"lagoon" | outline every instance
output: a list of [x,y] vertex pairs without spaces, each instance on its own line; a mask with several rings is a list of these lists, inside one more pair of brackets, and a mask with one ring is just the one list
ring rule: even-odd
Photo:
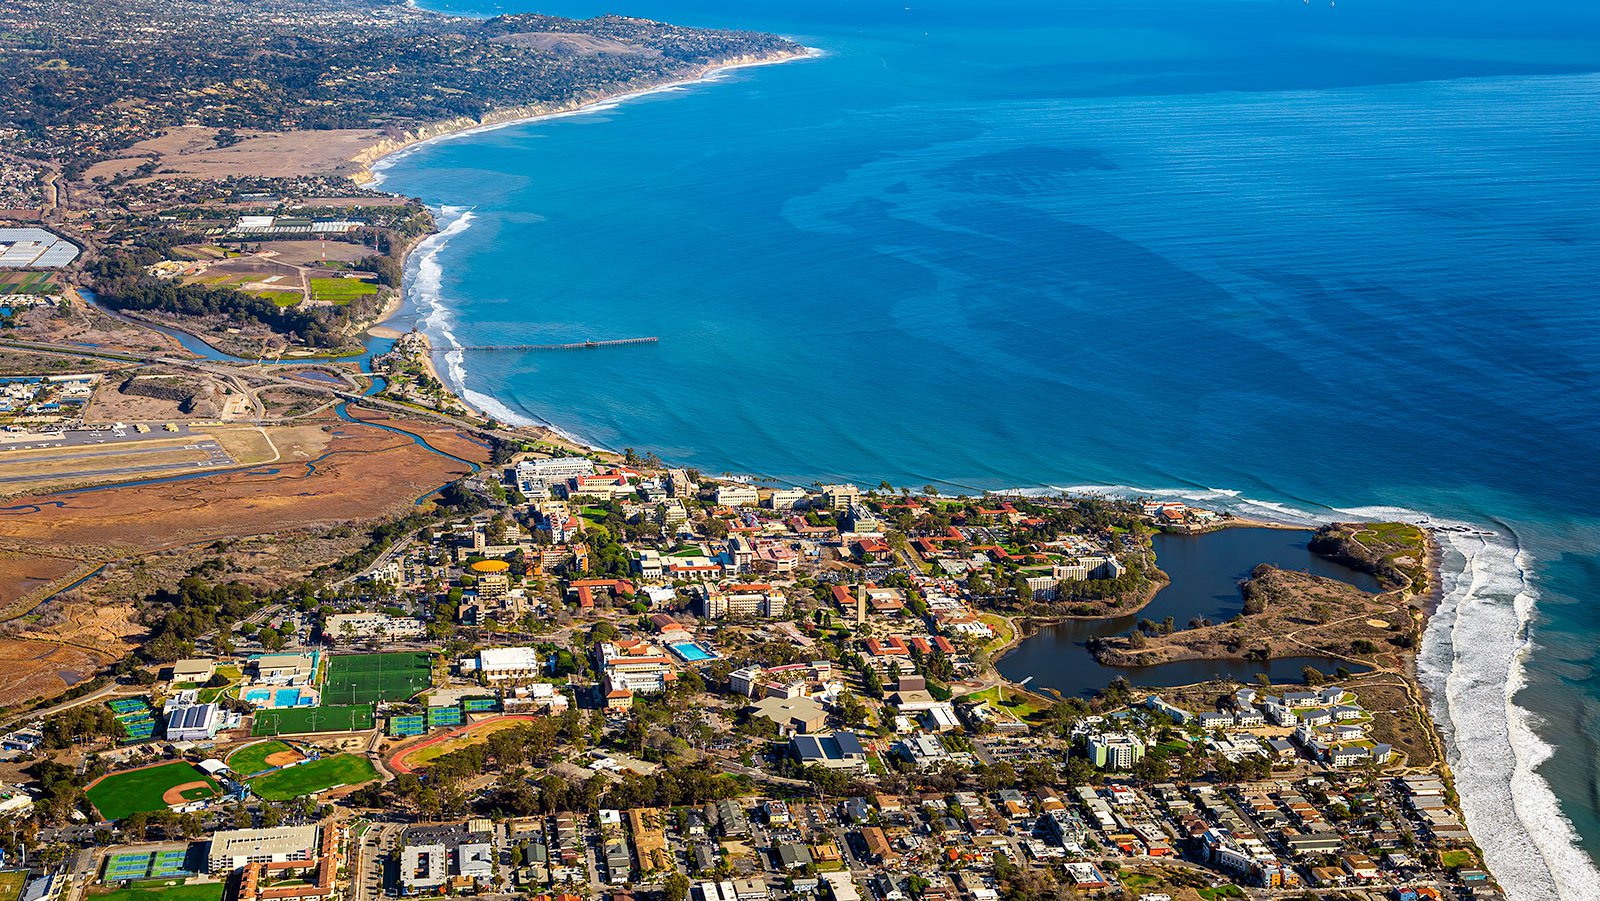
[[1143,610],[1125,616],[1097,619],[1073,619],[1046,627],[1021,642],[996,663],[1001,674],[1016,683],[1031,678],[1030,689],[1046,689],[1068,696],[1090,697],[1119,675],[1138,687],[1175,687],[1221,678],[1249,682],[1264,671],[1276,682],[1296,682],[1307,665],[1329,674],[1341,666],[1355,673],[1366,668],[1328,657],[1295,655],[1266,662],[1239,660],[1186,660],[1146,667],[1109,667],[1096,662],[1086,646],[1089,639],[1128,633],[1141,618],[1160,622],[1170,615],[1182,629],[1197,617],[1220,623],[1238,614],[1243,601],[1237,584],[1261,563],[1338,579],[1372,593],[1379,589],[1374,577],[1318,557],[1306,549],[1310,533],[1304,530],[1237,527],[1202,535],[1159,534],[1153,537],[1158,564],[1171,580]]

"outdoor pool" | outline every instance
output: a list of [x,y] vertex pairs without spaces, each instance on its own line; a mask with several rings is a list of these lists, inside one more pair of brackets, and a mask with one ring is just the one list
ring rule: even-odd
[[275,708],[286,708],[315,706],[319,701],[314,693],[304,692],[299,688],[251,688],[243,692],[243,700],[257,706]]
[[669,645],[669,650],[685,662],[690,663],[702,662],[719,658],[717,654],[696,642],[688,641]]

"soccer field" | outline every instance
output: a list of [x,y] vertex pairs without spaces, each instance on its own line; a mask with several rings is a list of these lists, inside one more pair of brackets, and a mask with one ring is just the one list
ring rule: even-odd
[[328,659],[327,673],[322,686],[322,697],[326,702],[336,704],[365,704],[381,701],[405,700],[432,685],[432,662],[428,653],[386,653],[332,656]]
[[373,728],[374,714],[370,704],[357,704],[260,710],[255,713],[251,735],[258,737],[303,733],[324,732],[362,731]]
[[190,884],[181,884],[175,881],[151,881],[133,884],[125,888],[115,889],[109,892],[91,896],[97,901],[222,901],[227,883],[221,882]]
[[369,759],[352,754],[338,754],[283,769],[248,781],[252,791],[265,800],[287,800],[312,794],[333,787],[359,784],[377,778],[377,774]]
[[120,820],[133,813],[163,810],[171,804],[210,798],[220,793],[216,782],[187,762],[176,761],[146,768],[108,775],[90,786],[85,795],[104,819],[112,821]]

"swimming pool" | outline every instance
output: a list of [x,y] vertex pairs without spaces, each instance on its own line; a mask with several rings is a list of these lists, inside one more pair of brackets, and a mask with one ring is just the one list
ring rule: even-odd
[[669,645],[669,650],[685,662],[692,663],[701,662],[718,658],[717,654],[697,642],[687,641]]
[[279,708],[304,707],[315,706],[318,702],[317,693],[295,687],[288,688],[256,688],[246,689],[243,694],[244,700],[258,707]]

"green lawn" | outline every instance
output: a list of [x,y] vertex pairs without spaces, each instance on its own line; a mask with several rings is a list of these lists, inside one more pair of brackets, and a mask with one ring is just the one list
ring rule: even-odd
[[1006,710],[1018,718],[1025,720],[1029,718],[1043,715],[1049,708],[1049,702],[1044,699],[1029,692],[1007,686],[997,686],[964,696],[968,698],[986,701],[994,707]]
[[378,293],[379,289],[376,284],[352,278],[311,278],[310,285],[313,300],[340,304],[346,304],[358,298]]
[[205,782],[207,787],[190,789],[182,795],[187,800],[197,800],[219,794],[216,782],[187,762],[175,761],[152,767],[110,775],[98,782],[86,792],[88,799],[105,819],[113,821],[122,819],[135,812],[149,812],[163,810],[169,807],[162,796],[170,788],[192,782]]
[[1225,884],[1217,887],[1197,889],[1197,894],[1206,901],[1214,901],[1225,898],[1245,898],[1246,894],[1238,886],[1231,884]]
[[240,778],[259,773],[271,767],[266,761],[267,757],[279,752],[292,750],[289,745],[281,741],[271,740],[250,745],[240,749],[229,756],[225,762]]
[[995,637],[986,645],[986,650],[991,652],[996,651],[1013,640],[1015,633],[1007,618],[994,614],[983,613],[979,615],[979,619],[995,633]]
[[175,880],[153,880],[102,893],[92,893],[86,896],[87,901],[221,901],[226,886],[225,882],[198,884],[184,884]]
[[367,758],[351,754],[339,754],[277,771],[248,781],[252,791],[265,800],[287,800],[300,797],[338,786],[359,784],[378,778],[375,769]]
[[27,871],[2,871],[0,875],[0,901],[16,901],[20,896],[27,883]]
[[1455,849],[1440,853],[1440,864],[1447,869],[1456,869],[1470,867],[1476,865],[1476,859],[1470,851],[1465,849]]
[[259,710],[254,715],[252,735],[257,737],[318,732],[363,731],[374,727],[373,707],[363,704]]

